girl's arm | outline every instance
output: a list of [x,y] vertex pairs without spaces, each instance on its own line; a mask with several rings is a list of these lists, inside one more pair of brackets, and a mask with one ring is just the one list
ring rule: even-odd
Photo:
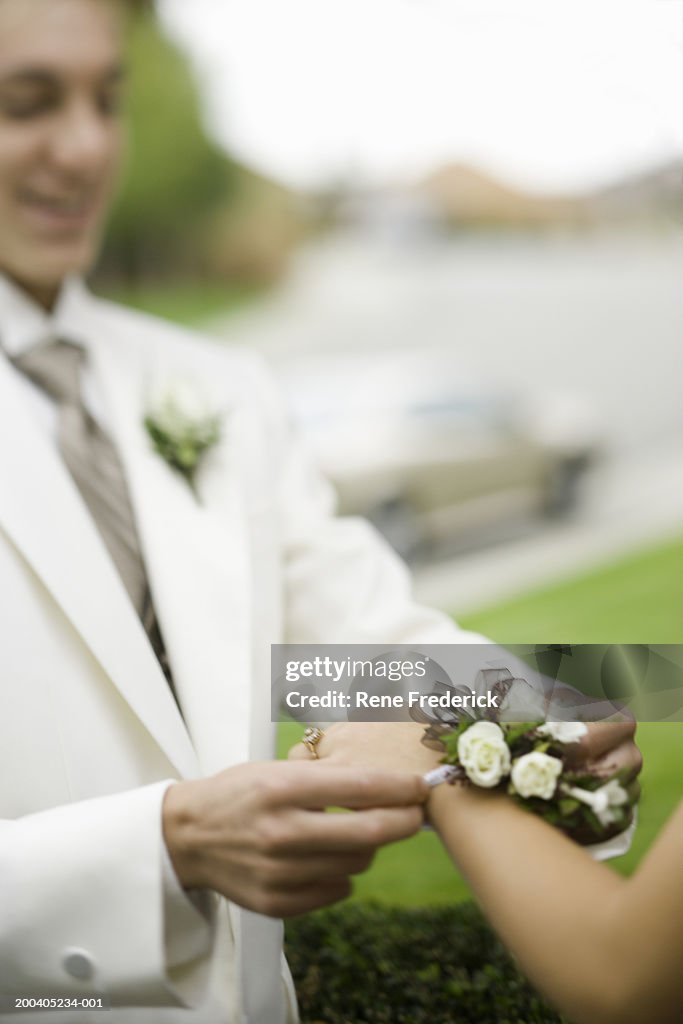
[[546,823],[514,804],[509,797],[441,784],[430,796],[429,814],[448,851],[468,881],[491,922],[533,983],[570,1018],[580,1024],[631,1024],[679,1022],[683,1016],[683,803],[632,880],[625,880],[590,858],[582,849]]

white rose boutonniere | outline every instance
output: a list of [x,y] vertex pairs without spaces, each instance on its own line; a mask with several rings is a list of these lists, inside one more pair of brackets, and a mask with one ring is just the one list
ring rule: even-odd
[[197,498],[196,474],[206,453],[220,441],[222,434],[222,417],[198,388],[193,387],[186,379],[178,379],[167,383],[152,394],[144,420],[144,427],[153,444],[154,449],[169,465],[183,476]]

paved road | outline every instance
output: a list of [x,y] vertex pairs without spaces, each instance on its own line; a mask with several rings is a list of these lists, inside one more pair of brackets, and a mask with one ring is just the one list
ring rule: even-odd
[[683,376],[683,234],[656,237],[566,238],[390,245],[348,234],[303,249],[286,284],[266,304],[214,328],[234,341],[259,347],[277,363],[307,352],[443,346],[458,352],[464,364],[514,388],[572,392],[596,411],[612,461],[594,483],[580,519],[485,552],[425,568],[417,576],[421,597],[454,609],[475,605],[625,549],[683,526],[683,404],[680,393]]

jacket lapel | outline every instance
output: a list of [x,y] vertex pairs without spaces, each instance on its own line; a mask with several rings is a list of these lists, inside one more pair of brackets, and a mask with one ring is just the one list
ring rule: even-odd
[[[249,745],[251,654],[248,532],[240,460],[248,448],[243,434],[248,430],[248,410],[235,402],[225,415],[222,440],[206,456],[198,476],[199,499],[192,492],[186,481],[154,452],[143,426],[145,410],[145,376],[140,347],[106,346],[94,351],[96,363],[114,420],[113,426],[128,477],[155,606],[173,670],[175,687],[203,772],[214,772],[249,758]],[[169,378],[190,377],[195,368],[176,365],[168,368]],[[140,382],[136,390],[131,381]]]
[[194,775],[197,771],[196,759],[189,738],[169,689],[121,581],[76,488],[49,440],[40,433],[28,411],[13,369],[0,358],[0,487],[0,524],[34,570],[109,677],[181,775]]

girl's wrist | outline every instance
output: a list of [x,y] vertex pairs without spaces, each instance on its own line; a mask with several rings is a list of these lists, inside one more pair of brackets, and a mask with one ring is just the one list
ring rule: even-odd
[[495,804],[505,803],[506,798],[504,794],[457,782],[452,784],[444,783],[434,787],[429,795],[426,806],[427,819],[434,828],[438,830],[440,821],[447,819],[451,821],[459,814],[470,815],[482,810],[489,809]]
[[457,807],[465,795],[466,787],[459,783],[452,784],[443,783],[436,786],[430,791],[426,806],[426,812],[429,822],[436,828],[441,815],[450,815],[457,812]]

